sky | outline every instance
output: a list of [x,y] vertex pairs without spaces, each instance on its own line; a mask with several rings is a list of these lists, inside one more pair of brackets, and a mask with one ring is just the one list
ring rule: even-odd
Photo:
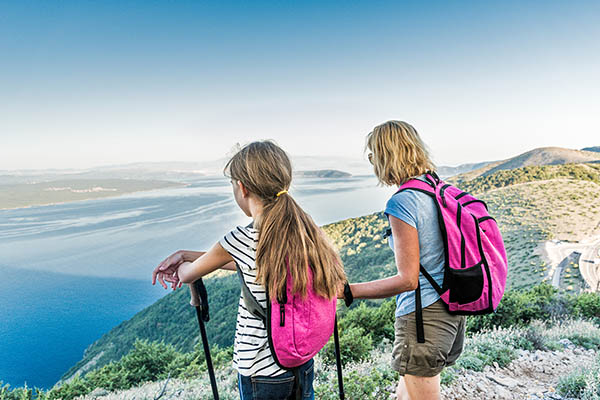
[[364,136],[376,125],[392,118],[411,122],[428,145],[437,164],[448,165],[502,159],[542,146],[578,148],[600,144],[600,1],[348,1],[338,2],[244,1],[19,1],[0,2],[0,169],[85,168],[102,165],[155,161],[206,161],[224,157],[235,143],[272,138],[293,155],[363,157]]

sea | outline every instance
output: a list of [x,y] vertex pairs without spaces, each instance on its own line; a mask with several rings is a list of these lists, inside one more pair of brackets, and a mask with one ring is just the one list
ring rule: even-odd
[[[188,182],[188,186],[133,193],[116,197],[0,211],[0,371],[0,381],[13,387],[24,386],[47,389],[53,386],[67,370],[82,358],[85,349],[113,327],[134,315],[168,293],[158,285],[151,286],[151,271],[166,257],[179,249],[206,250],[237,225],[251,222],[234,202],[230,181],[221,177],[204,177]],[[373,176],[353,176],[341,178],[296,178],[290,192],[302,207],[321,225],[382,210],[394,189],[379,187]]]

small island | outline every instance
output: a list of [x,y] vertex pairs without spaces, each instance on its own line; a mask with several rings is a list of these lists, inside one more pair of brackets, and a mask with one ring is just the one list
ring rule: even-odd
[[311,170],[297,171],[293,174],[297,177],[306,178],[347,178],[352,177],[352,174],[345,172],[337,170],[327,169],[322,170]]
[[112,179],[62,179],[45,182],[8,184],[0,185],[0,209],[11,209],[64,203],[74,201],[111,197],[141,191],[184,186],[185,184],[176,182],[156,180]]

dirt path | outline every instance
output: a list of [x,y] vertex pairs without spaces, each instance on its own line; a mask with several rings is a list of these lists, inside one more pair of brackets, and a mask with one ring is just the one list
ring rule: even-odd
[[593,363],[597,354],[594,351],[571,346],[560,352],[546,352],[540,351],[532,352],[521,350],[519,358],[504,368],[487,367],[483,372],[468,371],[459,376],[450,386],[442,387],[442,399],[447,400],[496,399],[508,400],[525,399],[533,400],[546,399],[563,399],[556,391],[556,387],[560,378]]

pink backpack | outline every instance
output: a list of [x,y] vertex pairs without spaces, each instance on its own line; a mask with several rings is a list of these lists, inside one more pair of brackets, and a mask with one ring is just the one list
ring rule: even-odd
[[308,268],[307,292],[305,298],[299,293],[293,293],[293,281],[288,264],[286,291],[283,297],[271,301],[267,289],[267,310],[263,308],[247,286],[242,275],[240,268],[236,268],[242,287],[244,301],[248,310],[253,314],[265,322],[270,350],[273,358],[279,367],[296,372],[296,368],[313,358],[325,345],[334,332],[340,399],[344,398],[336,314],[337,298],[327,299],[316,294],[313,289],[313,274],[312,269]]
[[[417,179],[408,180],[397,191],[414,190],[426,193],[434,199],[437,207],[441,233],[444,241],[445,257],[444,279],[441,288],[421,264],[420,271],[437,291],[451,314],[472,315],[493,313],[497,307],[505,290],[507,275],[507,258],[503,240],[495,219],[488,214],[487,206],[484,202],[457,188],[440,180],[435,173],[427,173],[426,178],[427,182]],[[418,342],[424,343],[420,291],[420,283],[415,294]]]

